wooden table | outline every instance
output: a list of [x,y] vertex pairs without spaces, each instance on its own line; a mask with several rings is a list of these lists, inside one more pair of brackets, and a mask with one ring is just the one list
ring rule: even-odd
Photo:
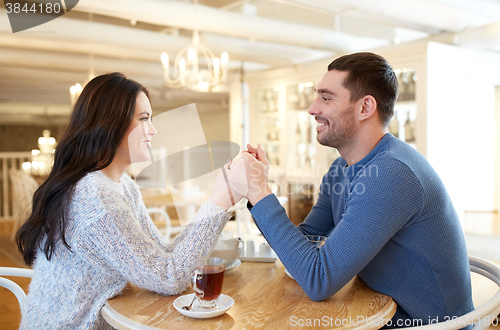
[[[227,313],[211,319],[191,319],[180,314],[173,306],[173,302],[178,296],[165,296],[156,294],[129,284],[121,295],[109,300],[101,310],[102,315],[110,324],[118,329],[267,329],[284,329],[311,328],[316,321],[316,328],[334,329],[346,329],[358,327],[365,329],[377,329],[383,326],[382,321],[392,319],[397,307],[391,297],[373,291],[357,277],[352,280],[337,293],[325,301],[317,302],[311,301],[297,283],[285,274],[283,265],[278,261],[274,263],[243,262],[241,266],[226,273],[222,292],[232,297],[235,303]],[[194,292],[190,287],[184,294]]]

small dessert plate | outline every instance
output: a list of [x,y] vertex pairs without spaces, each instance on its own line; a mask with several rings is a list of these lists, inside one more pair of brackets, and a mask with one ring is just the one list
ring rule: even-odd
[[231,264],[226,266],[226,267],[225,271],[226,273],[236,268],[241,265],[241,260],[237,259]]
[[173,303],[174,308],[182,314],[188,317],[201,319],[217,317],[223,314],[233,306],[234,300],[230,297],[226,295],[222,294],[219,297],[217,302],[216,307],[209,309],[204,309],[199,305],[198,301],[194,301],[192,310],[183,310],[182,307],[190,304],[195,294],[194,293],[190,294],[184,295],[176,299]]

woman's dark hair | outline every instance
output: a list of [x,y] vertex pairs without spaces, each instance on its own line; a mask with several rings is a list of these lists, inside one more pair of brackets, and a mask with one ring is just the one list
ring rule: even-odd
[[394,114],[394,105],[398,96],[398,85],[397,78],[392,68],[386,60],[381,56],[373,53],[365,52],[360,52],[339,57],[329,64],[328,71],[334,70],[350,72],[343,83],[344,87],[349,90],[351,97],[351,101],[356,101],[365,96],[370,95],[374,97],[377,103],[377,109],[380,121],[383,126],[387,126]]
[[134,116],[137,95],[142,91],[149,97],[146,88],[134,81],[127,78],[122,73],[110,73],[93,78],[84,88],[74,107],[67,129],[60,139],[54,153],[54,164],[46,181],[38,188],[33,197],[33,206],[31,214],[16,234],[17,245],[27,265],[32,265],[36,257],[37,250],[41,248],[50,261],[56,245],[59,239],[71,251],[70,247],[65,238],[67,211],[73,190],[77,182],[88,173],[102,169],[110,165],[123,138]]

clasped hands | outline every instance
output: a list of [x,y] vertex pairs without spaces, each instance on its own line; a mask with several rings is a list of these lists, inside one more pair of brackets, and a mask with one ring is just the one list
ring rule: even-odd
[[[269,162],[260,144],[255,148],[248,144],[247,150],[243,151],[242,155],[229,162],[220,170],[214,186],[210,200],[225,210],[226,210],[235,203],[238,203],[243,197],[247,197],[251,204],[254,205],[272,192],[268,184]],[[224,177],[223,169],[227,177]],[[232,200],[229,194],[231,190]]]

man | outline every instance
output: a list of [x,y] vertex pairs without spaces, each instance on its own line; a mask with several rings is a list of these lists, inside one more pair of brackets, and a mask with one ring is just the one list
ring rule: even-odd
[[[258,226],[289,272],[312,300],[319,301],[332,296],[356,274],[372,289],[391,296],[399,306],[390,326],[395,327],[441,322],[470,312],[473,308],[469,265],[463,233],[455,210],[443,183],[425,158],[411,147],[388,133],[387,126],[394,113],[394,106],[398,92],[397,80],[392,68],[381,56],[370,53],[357,53],[337,58],[328,67],[328,71],[316,87],[317,96],[308,111],[317,121],[317,139],[320,144],[336,148],[342,156],[334,161],[327,174],[323,177],[318,200],[305,220],[298,228],[293,225],[268,186],[266,168],[269,163],[260,145],[257,149],[249,146],[249,153],[243,153],[249,183],[248,198],[253,207],[251,212]],[[319,250],[306,240],[304,234],[328,236],[326,242]]]

